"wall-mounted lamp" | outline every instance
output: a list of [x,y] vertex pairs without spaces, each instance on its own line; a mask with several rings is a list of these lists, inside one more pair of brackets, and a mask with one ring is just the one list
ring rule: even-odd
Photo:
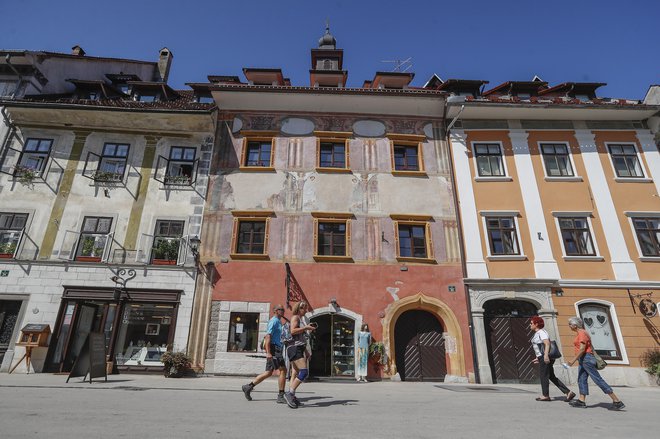
[[197,235],[193,235],[189,240],[192,253],[193,256],[196,262],[199,262],[200,255],[199,254],[199,247],[201,243],[200,239]]
[[340,309],[339,305],[337,304],[337,300],[335,297],[331,297],[329,301],[329,307],[331,308],[331,312],[338,312]]

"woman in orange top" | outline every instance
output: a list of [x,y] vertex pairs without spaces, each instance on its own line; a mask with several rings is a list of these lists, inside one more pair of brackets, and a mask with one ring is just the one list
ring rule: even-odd
[[577,317],[571,317],[568,322],[569,326],[572,331],[576,332],[576,336],[574,340],[575,356],[568,364],[572,366],[575,362],[579,362],[578,375],[579,399],[570,402],[570,406],[586,408],[586,396],[589,394],[587,381],[590,376],[595,384],[600,387],[605,394],[609,395],[613,402],[612,409],[619,410],[625,407],[624,403],[616,396],[611,387],[607,384],[598,371],[595,358],[593,355],[593,348],[589,334],[584,330],[583,321]]

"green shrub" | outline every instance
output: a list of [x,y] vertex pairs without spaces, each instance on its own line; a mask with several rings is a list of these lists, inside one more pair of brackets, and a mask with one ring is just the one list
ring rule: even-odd
[[660,349],[650,349],[644,352],[641,357],[641,362],[642,366],[646,367],[646,372],[656,377],[656,379],[660,380]]

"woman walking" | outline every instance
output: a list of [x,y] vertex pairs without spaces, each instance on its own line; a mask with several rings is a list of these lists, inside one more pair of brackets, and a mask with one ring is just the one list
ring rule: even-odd
[[310,324],[304,325],[302,319],[309,307],[305,301],[300,301],[293,307],[293,316],[290,323],[290,331],[291,339],[286,348],[286,353],[292,368],[289,392],[284,393],[284,397],[290,408],[297,408],[300,404],[295,395],[296,390],[301,383],[306,379],[308,375],[307,361],[305,354],[307,343],[307,331],[314,331],[317,326]]
[[362,325],[361,330],[358,335],[358,357],[357,380],[358,382],[362,381],[367,382],[366,375],[367,377],[367,362],[369,354],[369,346],[371,342],[371,336],[368,325],[366,323]]
[[[544,320],[538,316],[533,316],[530,320],[530,328],[536,332],[531,340],[532,346],[536,356],[532,363],[539,365],[539,373],[541,384],[542,396],[536,398],[536,401],[551,401],[549,394],[549,382],[552,381],[566,396],[566,401],[571,401],[576,395],[566,387],[562,381],[557,378],[554,372],[554,359],[549,358],[550,346],[550,341],[548,333],[544,328]],[[542,354],[538,344],[542,344],[544,348]]]
[[613,400],[612,409],[617,410],[623,409],[625,406],[612,389],[601,376],[596,366],[596,360],[593,354],[593,348],[589,334],[584,330],[583,321],[577,317],[571,317],[568,321],[569,326],[572,331],[577,333],[574,340],[575,356],[568,364],[571,366],[577,361],[579,363],[578,374],[579,399],[575,400],[570,403],[572,407],[586,408],[586,397],[589,393],[588,386],[588,378],[591,377],[595,384],[606,394]]

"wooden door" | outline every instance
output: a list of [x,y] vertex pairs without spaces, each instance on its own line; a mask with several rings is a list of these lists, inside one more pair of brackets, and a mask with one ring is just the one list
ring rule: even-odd
[[493,317],[488,320],[487,326],[489,333],[488,347],[492,373],[493,383],[539,383],[538,372],[538,367],[532,363],[534,356],[530,341],[534,333],[529,326],[529,318],[505,317]]
[[442,326],[435,316],[428,312],[419,310],[404,312],[399,318],[395,326],[395,358],[398,372],[402,380],[411,381],[442,381],[446,374],[446,361]]

